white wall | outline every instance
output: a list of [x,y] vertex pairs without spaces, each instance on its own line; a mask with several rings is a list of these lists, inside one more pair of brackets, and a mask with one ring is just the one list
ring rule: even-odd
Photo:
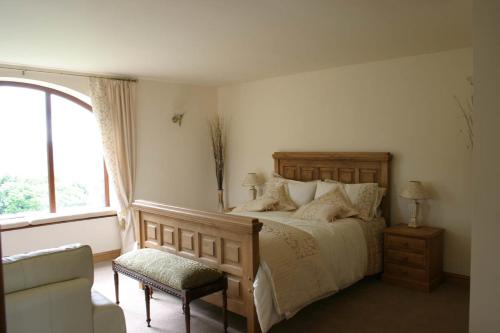
[[[174,84],[151,81],[141,81],[138,88],[137,144],[138,160],[135,198],[151,200],[163,203],[199,209],[212,209],[216,207],[216,194],[215,175],[211,172],[213,163],[210,150],[207,120],[217,112],[217,94],[215,88]],[[171,121],[172,116],[179,112],[185,112],[181,127]]]
[[87,244],[91,246],[93,253],[100,253],[115,250],[121,248],[119,233],[117,227],[117,221],[116,217],[105,217],[95,219],[71,222],[60,224],[49,225],[23,229],[7,231],[1,232],[2,242],[2,255],[6,256],[45,248],[51,248],[73,243]]
[[[157,81],[139,80],[137,97],[138,101],[137,124],[137,148],[138,156],[136,186],[136,198],[202,209],[208,209],[216,207],[215,183],[211,165],[206,121],[211,114],[215,114],[217,106],[217,94],[215,88],[165,83]],[[98,252],[110,251],[120,248],[120,243],[115,241],[119,234],[116,218],[112,224],[109,219],[100,219],[75,222],[2,233],[2,244],[5,255],[35,249],[41,247],[50,247],[75,241],[90,244]],[[88,78],[53,74],[27,72],[23,77],[19,71],[0,69],[0,78],[13,77],[42,81],[62,86],[89,97]],[[171,116],[177,111],[186,112],[181,128],[171,122]],[[107,236],[109,241],[105,242]]]
[[499,152],[500,134],[499,130],[500,120],[500,1],[475,1],[474,43],[475,119],[476,146],[474,162],[475,187],[474,210],[474,219],[472,223],[472,248],[470,308],[470,332],[491,333],[500,331],[500,266],[498,257],[500,229],[500,207],[499,203],[500,193],[500,156]]
[[234,205],[247,199],[247,191],[241,185],[244,175],[252,171],[267,175],[273,168],[272,153],[276,151],[386,151],[394,154],[392,174],[392,222],[405,222],[408,217],[407,202],[396,195],[406,181],[412,179],[422,180],[432,188],[434,198],[424,208],[425,224],[446,228],[444,271],[469,275],[470,253],[471,151],[466,148],[466,138],[460,131],[465,127],[453,95],[466,99],[471,90],[466,79],[472,72],[472,49],[460,49],[446,52],[322,70],[222,87],[218,91],[219,110],[227,116],[230,130],[228,144],[226,186],[230,204]]

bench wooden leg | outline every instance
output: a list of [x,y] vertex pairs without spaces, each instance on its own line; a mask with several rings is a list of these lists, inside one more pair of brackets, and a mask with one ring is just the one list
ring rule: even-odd
[[146,285],[144,285],[144,289],[146,308],[146,318],[147,326],[150,327],[151,327],[150,322],[151,322],[150,313],[150,287]]
[[114,282],[115,292],[116,304],[119,304],[119,281],[118,272],[116,271],[114,271]]
[[183,299],[183,311],[185,318],[186,333],[190,333],[190,307],[189,302]]
[[224,332],[226,333],[227,331],[228,324],[227,321],[227,288],[225,288],[222,290],[223,304],[223,322]]

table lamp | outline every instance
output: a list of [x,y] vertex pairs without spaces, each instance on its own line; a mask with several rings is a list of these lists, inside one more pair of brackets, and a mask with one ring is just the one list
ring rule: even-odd
[[247,186],[251,188],[249,189],[250,195],[250,196],[254,201],[256,199],[257,191],[256,186],[260,184],[259,183],[256,173],[248,173],[245,178],[242,184],[243,186]]
[[428,198],[428,195],[420,181],[409,181],[401,192],[400,195],[401,197],[412,200],[410,204],[410,220],[407,226],[414,228],[418,228],[419,226],[418,220],[419,206],[419,200],[423,200]]

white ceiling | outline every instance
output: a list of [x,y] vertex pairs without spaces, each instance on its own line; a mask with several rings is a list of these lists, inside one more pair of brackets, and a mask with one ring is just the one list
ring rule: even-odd
[[106,74],[126,75],[176,81],[217,84],[250,80],[324,68],[471,46],[471,28],[472,0],[79,0],[0,0],[0,63]]

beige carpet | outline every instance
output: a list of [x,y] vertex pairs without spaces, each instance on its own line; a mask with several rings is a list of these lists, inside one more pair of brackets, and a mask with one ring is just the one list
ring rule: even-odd
[[[316,332],[361,333],[376,332],[393,333],[449,332],[456,333],[467,332],[468,322],[468,290],[464,285],[445,283],[431,293],[423,293],[385,284],[375,278],[364,280],[331,297],[315,303],[299,312],[296,316],[273,327],[269,333]],[[184,332],[184,320],[179,299],[162,293],[156,292],[151,303],[152,328],[146,328],[145,317],[144,295],[135,281],[120,275],[121,305],[125,313],[128,333]],[[220,309],[198,300],[192,304],[192,332],[222,332]],[[95,288],[114,301],[113,276],[110,263],[100,263],[95,266]],[[245,319],[239,316],[230,314],[229,319],[230,332],[245,332]]]

